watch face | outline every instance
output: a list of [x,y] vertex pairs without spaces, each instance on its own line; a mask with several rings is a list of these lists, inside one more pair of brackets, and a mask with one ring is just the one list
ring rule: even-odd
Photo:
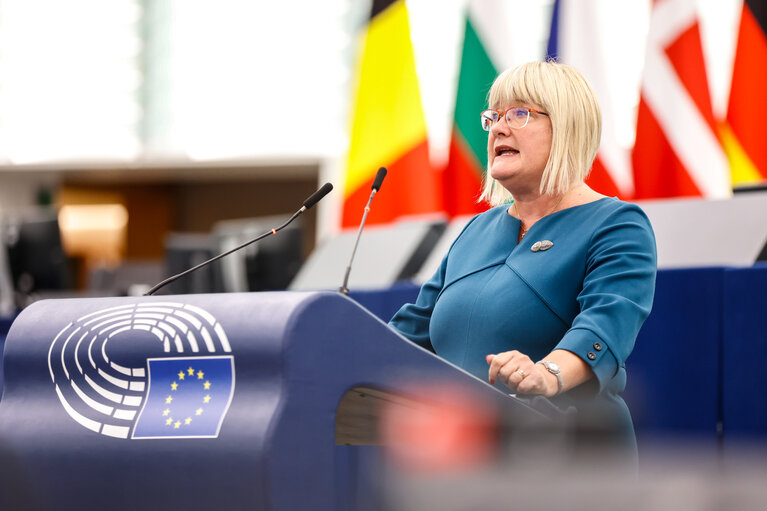
[[552,362],[548,362],[548,366],[547,368],[550,372],[555,373],[555,374],[560,372],[560,368],[557,363]]

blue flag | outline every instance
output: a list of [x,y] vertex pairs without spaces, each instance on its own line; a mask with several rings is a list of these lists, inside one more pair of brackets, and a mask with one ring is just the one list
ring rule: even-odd
[[218,436],[219,430],[231,402],[234,386],[234,368],[233,357],[229,356],[202,357],[148,359],[148,390],[145,402],[135,426],[132,438],[214,438]]

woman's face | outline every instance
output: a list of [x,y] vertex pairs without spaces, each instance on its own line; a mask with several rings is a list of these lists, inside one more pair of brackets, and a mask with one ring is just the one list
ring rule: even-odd
[[[489,165],[490,176],[500,182],[512,195],[521,196],[532,193],[537,195],[540,188],[541,178],[549,157],[552,140],[552,126],[548,116],[532,112],[526,127],[511,130],[504,116],[490,128],[488,139]],[[540,105],[513,102],[498,109],[503,110],[512,107],[525,107],[545,111]]]

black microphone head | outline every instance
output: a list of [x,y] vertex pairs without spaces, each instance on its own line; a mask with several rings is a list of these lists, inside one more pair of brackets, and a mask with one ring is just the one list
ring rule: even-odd
[[324,185],[302,203],[306,209],[310,209],[312,207],[329,193],[333,189],[333,185],[330,183],[325,183]]
[[377,172],[376,176],[372,185],[372,190],[379,191],[383,181],[387,174],[387,169],[381,166]]

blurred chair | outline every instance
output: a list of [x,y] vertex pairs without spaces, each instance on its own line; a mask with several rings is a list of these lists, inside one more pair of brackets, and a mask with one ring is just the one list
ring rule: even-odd
[[[356,253],[348,286],[351,290],[388,288],[397,282],[412,280],[416,275],[444,232],[446,223],[444,218],[407,219],[385,225],[368,226],[363,233]],[[341,286],[354,246],[358,228],[343,231],[338,235],[326,240],[317,247],[303,266],[289,287],[293,290],[308,290],[337,289]]]
[[[297,218],[291,224],[280,231],[227,256],[215,264],[220,264],[224,289],[229,292],[285,290],[298,272],[302,264],[303,246],[302,225],[301,218]],[[290,216],[269,216],[263,217],[220,221],[214,225],[212,235],[217,241],[220,253],[226,252],[287,222]]]
[[735,194],[732,199],[676,199],[638,202],[648,216],[655,232],[658,251],[658,268],[673,268],[715,266],[751,266],[755,261],[767,260],[767,192],[763,191]]
[[17,306],[22,307],[34,300],[34,295],[39,293],[73,290],[73,279],[70,261],[63,249],[57,214],[54,210],[40,209],[2,220],[3,247],[6,251],[8,268],[12,286],[15,292]]
[[14,296],[14,292],[8,259],[7,247],[5,243],[5,223],[0,219],[0,240],[4,240],[0,245],[0,318],[5,317],[10,317],[16,310]]
[[[166,278],[191,268],[220,253],[220,246],[215,236],[208,234],[184,233],[171,233],[166,236],[165,241],[164,274]],[[220,263],[217,262],[206,266],[173,282],[158,290],[157,294],[191,294],[225,292],[225,288]]]
[[127,261],[114,268],[103,266],[90,270],[88,277],[88,296],[128,296],[141,294],[168,276],[164,272],[164,266],[162,262],[148,261]]

